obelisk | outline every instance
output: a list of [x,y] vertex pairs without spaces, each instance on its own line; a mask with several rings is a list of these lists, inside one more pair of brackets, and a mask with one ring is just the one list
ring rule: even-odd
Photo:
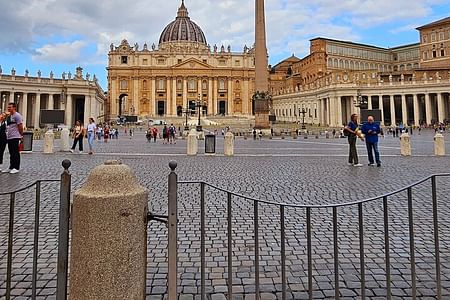
[[264,0],[255,0],[255,94],[253,97],[255,108],[255,128],[260,129],[270,129],[269,115],[270,111],[269,106],[268,92],[269,88],[268,79],[268,69],[267,71],[268,64],[266,40],[265,17]]

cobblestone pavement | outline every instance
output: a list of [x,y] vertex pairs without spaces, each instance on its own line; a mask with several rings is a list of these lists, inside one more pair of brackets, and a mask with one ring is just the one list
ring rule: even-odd
[[[189,157],[184,156],[186,146],[185,141],[179,140],[176,145],[148,144],[141,132],[131,139],[124,136],[107,144],[97,143],[95,156],[57,153],[52,155],[41,155],[42,141],[35,142],[35,153],[22,155],[23,169],[16,175],[0,174],[0,192],[16,190],[38,179],[57,179],[62,171],[61,161],[68,157],[72,162],[73,186],[75,190],[84,183],[91,169],[109,159],[118,159],[132,167],[142,185],[150,190],[149,202],[150,210],[156,213],[166,214],[168,161],[177,160],[179,180],[203,180],[220,187],[246,196],[289,204],[322,204],[341,203],[373,197],[396,190],[433,173],[450,172],[450,157],[433,157],[433,133],[427,132],[412,136],[414,157],[400,157],[399,140],[387,136],[380,144],[383,166],[355,168],[346,164],[347,146],[345,139],[327,139],[323,137],[294,140],[290,138],[258,141],[236,139],[236,156],[231,158],[220,155]],[[179,277],[180,299],[198,299],[200,290],[200,248],[199,185],[180,185],[179,190]],[[207,187],[206,247],[206,290],[210,299],[225,299],[227,288],[227,244],[226,195]],[[253,202],[233,196],[233,285],[234,299],[254,299],[254,263]],[[436,282],[435,277],[431,188],[429,182],[413,188],[418,299],[435,299]],[[43,183],[39,233],[38,294],[40,299],[54,299],[56,284],[56,254],[58,211],[58,183]],[[17,194],[15,225],[13,273],[13,294],[15,299],[28,299],[31,294],[31,283],[34,221],[34,188]],[[406,192],[389,198],[389,225],[393,299],[411,299],[411,273],[409,259],[409,237]],[[368,299],[386,299],[384,238],[382,200],[377,200],[364,205],[364,230],[366,278],[366,295]],[[279,206],[261,204],[259,240],[260,249],[261,291],[263,299],[281,299],[281,271]],[[314,299],[334,299],[334,285],[332,211],[328,209],[311,209]],[[308,299],[305,209],[286,208],[286,238],[288,299]],[[340,286],[342,299],[360,299],[359,247],[357,207],[338,208]],[[163,299],[167,289],[167,233],[164,225],[149,223],[147,299]],[[450,178],[438,178],[438,187],[443,299],[450,299],[450,209],[449,203]],[[5,294],[6,259],[9,201],[8,196],[0,196],[0,300]],[[364,144],[359,142],[360,161],[365,164],[367,160]],[[223,150],[223,140],[219,137],[217,143],[218,153]],[[450,152],[450,136],[446,135],[446,147]]]

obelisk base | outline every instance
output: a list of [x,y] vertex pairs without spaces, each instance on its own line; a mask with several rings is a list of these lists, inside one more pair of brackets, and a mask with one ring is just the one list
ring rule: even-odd
[[255,129],[270,129],[269,113],[256,113],[255,116]]

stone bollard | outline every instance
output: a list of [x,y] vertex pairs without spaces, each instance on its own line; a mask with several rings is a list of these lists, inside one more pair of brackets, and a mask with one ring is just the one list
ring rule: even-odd
[[45,134],[44,137],[44,151],[42,151],[46,154],[53,154],[54,152],[54,134],[52,130],[48,130]]
[[197,133],[195,129],[191,129],[191,130],[188,135],[187,140],[187,155],[192,156],[193,156],[197,155],[198,151],[198,146]]
[[403,133],[400,138],[401,155],[404,156],[411,156],[411,144],[410,137],[408,133]]
[[70,149],[70,134],[69,129],[65,128],[63,128],[61,132],[60,147],[60,151],[64,152],[68,152]]
[[224,146],[224,155],[227,156],[233,156],[234,154],[234,136],[231,132],[227,132],[225,135]]
[[92,170],[85,184],[74,194],[72,218],[72,233],[70,267],[70,281],[69,292],[71,300],[100,299],[145,299],[146,295],[147,241],[147,233],[148,193],[138,182],[131,169],[117,161],[108,161],[103,165],[99,166]]
[[436,156],[445,156],[445,142],[444,137],[441,133],[437,133],[434,137],[434,152]]

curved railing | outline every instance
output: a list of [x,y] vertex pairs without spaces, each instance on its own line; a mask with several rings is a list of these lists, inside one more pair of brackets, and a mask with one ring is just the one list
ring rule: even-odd
[[[388,199],[401,193],[407,192],[409,237],[411,282],[411,294],[413,299],[417,298],[416,284],[417,280],[416,271],[415,253],[413,200],[412,189],[431,180],[431,194],[433,210],[433,230],[436,285],[436,299],[442,299],[441,265],[440,258],[439,230],[437,188],[436,179],[440,177],[450,177],[450,173],[436,174],[430,175],[418,181],[394,191],[382,195],[361,200],[335,204],[315,205],[280,203],[256,198],[230,191],[204,181],[178,181],[172,179],[178,177],[175,173],[176,163],[172,162],[171,167],[172,171],[169,177],[169,207],[171,191],[177,193],[177,185],[187,185],[196,184],[200,185],[200,210],[201,268],[201,299],[206,299],[205,282],[206,278],[205,243],[205,217],[206,213],[205,200],[205,188],[209,187],[227,195],[227,221],[228,275],[227,279],[228,291],[227,299],[233,299],[233,281],[232,216],[232,198],[236,197],[253,202],[254,245],[255,291],[256,300],[260,298],[259,259],[259,204],[265,204],[278,207],[280,216],[281,258],[282,300],[287,299],[286,254],[285,208],[306,209],[307,265],[309,299],[313,298],[313,270],[311,209],[332,209],[334,272],[334,287],[335,299],[340,299],[339,274],[338,208],[357,207],[358,211],[358,227],[361,292],[361,300],[366,298],[366,279],[364,228],[364,216],[363,205],[382,199],[383,213],[385,261],[386,283],[386,298],[390,300],[392,296],[391,285],[391,272],[389,226]],[[169,268],[169,274],[177,271]],[[169,281],[169,286],[174,283]],[[173,274],[172,278],[177,277]]]

